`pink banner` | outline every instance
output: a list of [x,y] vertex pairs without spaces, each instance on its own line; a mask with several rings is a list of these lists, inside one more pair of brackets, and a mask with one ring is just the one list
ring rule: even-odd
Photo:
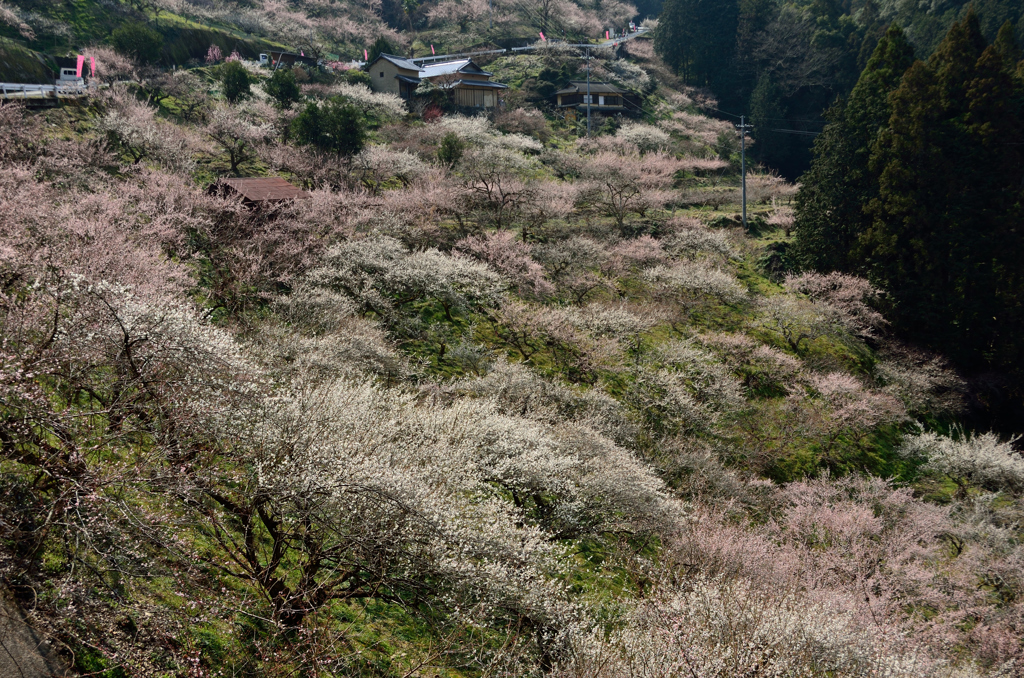
[[433,45],[431,44],[432,55],[436,55],[436,53]]
[[541,36],[542,41],[546,41],[546,39],[543,33],[544,32],[539,32],[540,38]]
[[610,31],[608,30],[606,30],[606,39],[610,39]]
[[364,49],[364,61],[368,61],[368,53],[366,49]]
[[77,55],[77,64],[76,77],[81,78],[84,64],[85,60],[85,55]]
[[96,62],[95,57],[90,57],[90,73],[91,77],[95,77],[96,69]]

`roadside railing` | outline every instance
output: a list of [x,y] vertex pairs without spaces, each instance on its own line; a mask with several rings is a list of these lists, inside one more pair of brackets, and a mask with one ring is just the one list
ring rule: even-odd
[[0,98],[7,99],[36,99],[59,98],[75,98],[88,95],[88,88],[83,85],[52,85],[9,83],[0,83]]

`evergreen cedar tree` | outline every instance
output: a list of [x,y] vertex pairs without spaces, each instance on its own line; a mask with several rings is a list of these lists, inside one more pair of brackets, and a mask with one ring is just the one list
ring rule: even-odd
[[669,0],[664,4],[655,35],[655,49],[670,66],[688,83],[699,86],[713,86],[718,83],[719,76],[728,65],[732,56],[739,19],[739,6],[737,2],[721,2],[717,0]]
[[795,243],[796,255],[801,266],[826,271],[850,271],[856,268],[850,260],[860,234],[867,230],[871,219],[861,209],[877,191],[877,179],[868,169],[870,151],[879,132],[887,123],[891,113],[888,101],[889,94],[897,87],[903,74],[913,62],[913,49],[899,26],[892,25],[880,41],[846,104],[839,102],[825,114],[829,122],[815,142],[815,159],[802,180],[804,187],[796,198],[799,229]]
[[1020,365],[1022,319],[1024,234],[1019,230],[1022,195],[1021,105],[1024,87],[1014,64],[1006,62],[1020,54],[1009,29],[1002,30],[996,44],[987,47],[976,14],[972,11],[955,23],[928,62],[910,63],[910,49],[898,28],[891,28],[879,45],[846,106],[831,112],[829,125],[815,144],[815,159],[797,203],[797,254],[802,265],[825,271],[836,270],[868,274],[873,283],[889,291],[888,308],[895,330],[946,352],[967,367]]
[[290,108],[292,104],[300,101],[301,95],[294,73],[291,69],[277,69],[264,86],[266,93],[278,103],[283,108]]
[[365,132],[359,111],[353,106],[340,99],[332,99],[320,104],[312,102],[306,105],[305,109],[298,115],[293,124],[296,137],[300,143],[345,156],[356,155],[362,148],[365,141]]
[[221,76],[223,87],[223,91],[225,98],[234,103],[241,99],[248,97],[251,93],[250,86],[250,79],[248,73],[242,64],[236,61],[229,61],[222,66]]

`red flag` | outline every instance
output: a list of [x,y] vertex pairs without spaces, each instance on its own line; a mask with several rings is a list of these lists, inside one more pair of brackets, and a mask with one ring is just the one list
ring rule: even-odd
[[77,55],[77,64],[76,77],[81,78],[85,59],[84,55]]
[[436,53],[433,45],[431,44],[432,55],[436,55]]
[[91,77],[95,77],[96,67],[96,62],[95,57],[90,57],[90,59]]
[[540,38],[541,36],[542,41],[546,41],[546,39],[543,33],[544,32],[539,32]]

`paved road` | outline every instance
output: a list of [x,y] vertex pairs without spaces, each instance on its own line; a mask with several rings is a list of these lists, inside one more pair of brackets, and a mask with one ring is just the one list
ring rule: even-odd
[[638,28],[636,32],[628,33],[624,37],[613,38],[605,41],[595,46],[606,47],[615,46],[622,42],[630,40],[650,32],[644,28]]

